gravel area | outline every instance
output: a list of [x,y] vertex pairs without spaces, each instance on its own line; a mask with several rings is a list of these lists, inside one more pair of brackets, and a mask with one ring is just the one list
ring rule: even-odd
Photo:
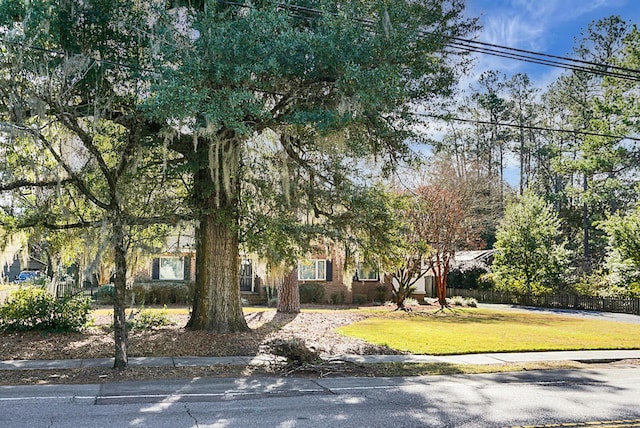
[[[183,328],[188,319],[188,315],[172,316],[176,324],[154,330],[129,332],[129,357],[172,356],[217,356],[256,355],[268,353],[265,344],[274,339],[301,338],[310,347],[318,350],[323,357],[351,354],[394,354],[398,352],[388,348],[369,344],[361,340],[343,336],[336,333],[335,328],[366,318],[365,314],[344,310],[314,311],[297,314],[279,314],[274,310],[248,313],[246,319],[251,331],[245,333],[219,334],[202,331],[190,331]],[[76,359],[113,357],[113,340],[109,325],[112,319],[108,316],[94,318],[94,326],[81,333],[48,333],[30,332],[1,334],[0,360],[25,359]]]

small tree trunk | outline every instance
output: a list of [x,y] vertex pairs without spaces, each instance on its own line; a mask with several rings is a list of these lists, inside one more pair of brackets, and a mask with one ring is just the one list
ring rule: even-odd
[[285,275],[282,282],[278,284],[278,294],[277,312],[284,313],[300,313],[301,308],[300,305],[300,299],[299,284],[297,268],[293,268],[289,273]]
[[[590,238],[589,233],[590,235],[589,207],[585,201],[582,208],[583,233],[584,270],[587,274],[591,272],[591,263]],[[584,174],[583,179],[583,192],[586,193],[589,189],[588,178],[586,174]]]
[[412,296],[411,279],[410,273],[403,269],[401,269],[392,275],[398,283],[398,288],[396,291],[394,286],[392,285],[393,302],[397,305],[396,310],[401,310],[405,311],[407,309],[405,305],[405,300]]
[[437,292],[438,302],[442,308],[446,307],[447,306],[446,297],[446,279],[445,281],[443,275],[436,275],[435,279],[437,288]]
[[115,352],[114,369],[123,369],[127,367],[128,363],[128,357],[127,352],[128,340],[125,311],[126,307],[125,297],[126,291],[126,250],[124,242],[124,226],[120,218],[116,217],[113,221],[113,244],[115,255],[115,268],[114,301],[114,336]]

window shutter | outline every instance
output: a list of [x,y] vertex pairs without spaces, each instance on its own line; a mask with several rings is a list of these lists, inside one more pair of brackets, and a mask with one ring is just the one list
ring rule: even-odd
[[160,259],[158,258],[154,258],[152,262],[152,279],[155,280],[159,280],[160,263]]
[[184,274],[183,278],[187,281],[191,280],[190,274],[191,272],[191,256],[185,256],[183,265],[184,267]]
[[328,260],[326,260],[326,281],[331,281],[333,280],[332,275],[332,261]]

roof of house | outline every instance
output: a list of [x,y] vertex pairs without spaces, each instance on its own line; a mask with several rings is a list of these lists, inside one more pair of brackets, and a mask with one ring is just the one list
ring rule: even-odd
[[487,258],[494,254],[496,250],[492,249],[488,249],[484,250],[459,251],[454,254],[454,260],[459,263],[466,263],[474,261],[483,261]]

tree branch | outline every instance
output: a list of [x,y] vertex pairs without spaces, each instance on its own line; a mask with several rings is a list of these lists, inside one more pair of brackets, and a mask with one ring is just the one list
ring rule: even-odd
[[55,187],[66,184],[72,183],[75,181],[71,178],[66,178],[68,179],[45,181],[39,181],[19,180],[12,182],[4,184],[0,184],[0,191],[7,191],[14,190],[27,187],[38,187],[42,188]]

